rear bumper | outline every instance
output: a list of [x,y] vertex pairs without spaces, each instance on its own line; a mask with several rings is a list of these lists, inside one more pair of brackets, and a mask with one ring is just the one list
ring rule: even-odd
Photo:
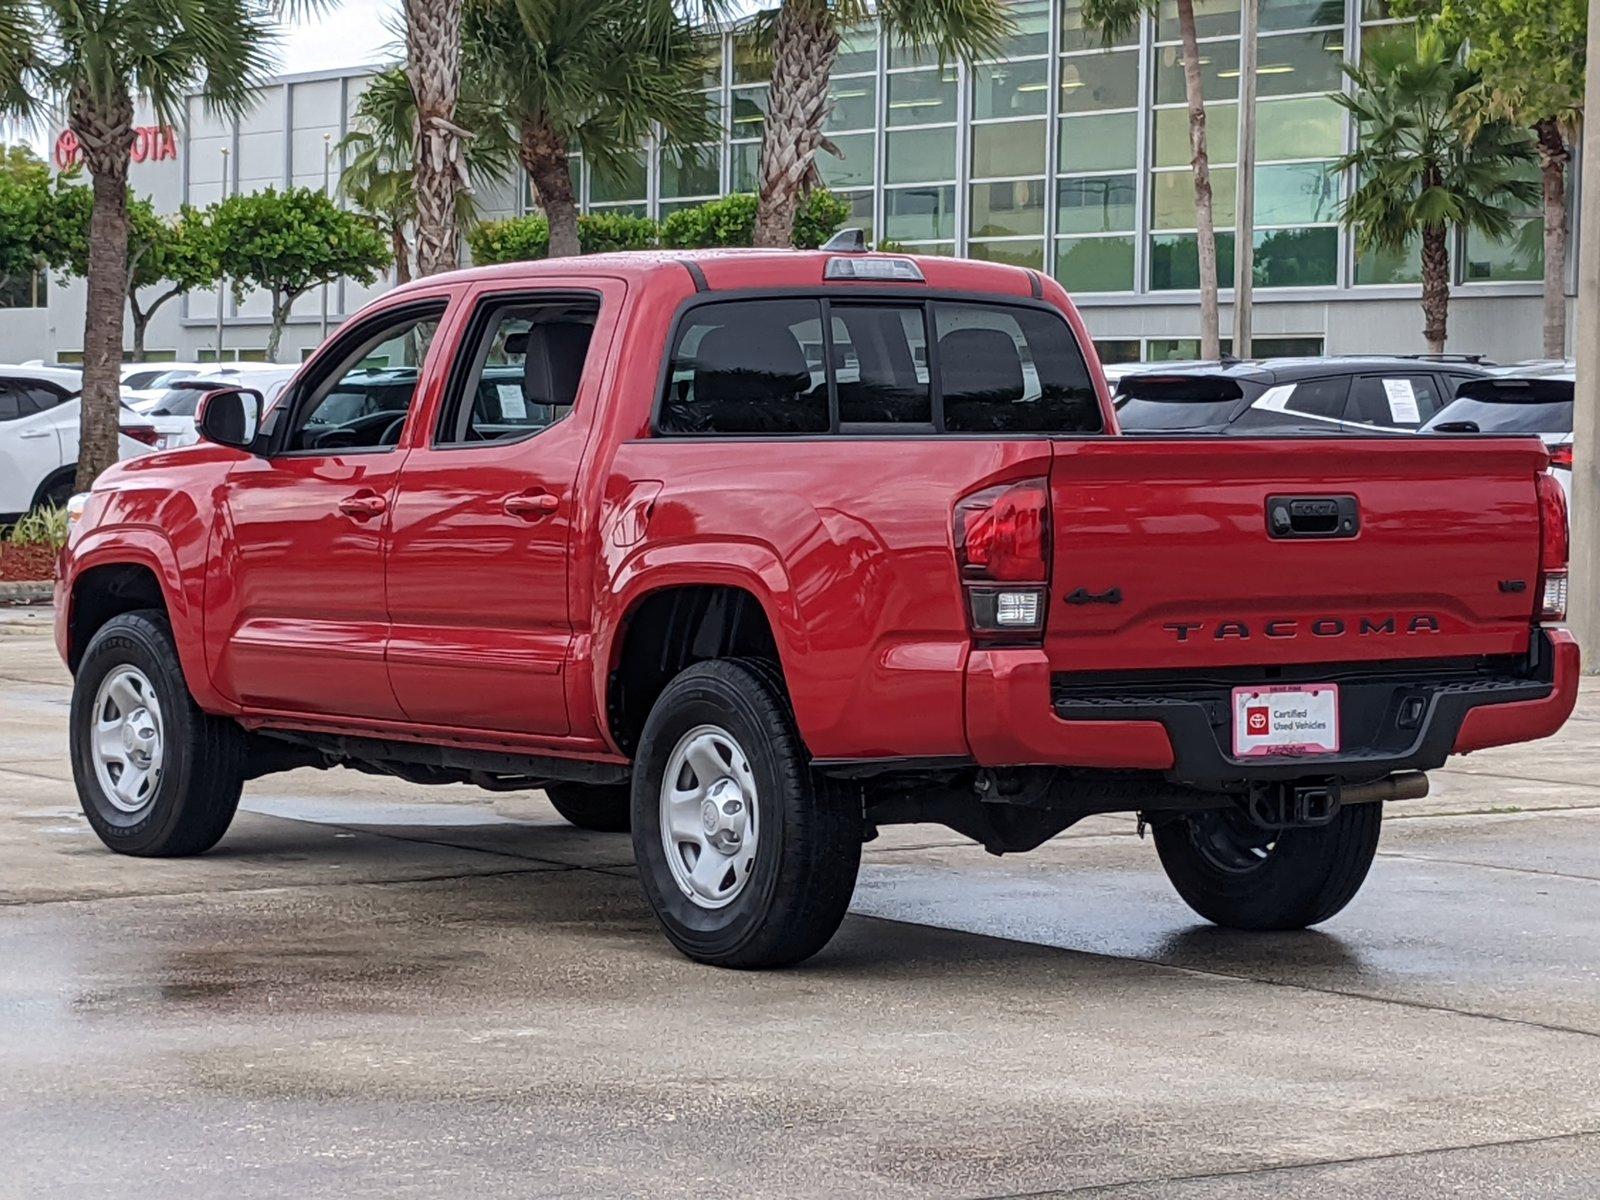
[[1015,649],[974,651],[967,669],[967,731],[972,757],[983,766],[1050,765],[1163,772],[1172,780],[1204,787],[1226,787],[1250,781],[1317,776],[1360,780],[1400,771],[1438,768],[1450,754],[1542,738],[1556,732],[1570,715],[1576,699],[1579,665],[1578,644],[1566,630],[1537,630],[1528,658],[1489,669],[1458,664],[1391,664],[1388,669],[1308,668],[1307,677],[1341,682],[1341,723],[1347,749],[1336,755],[1239,760],[1231,756],[1229,693],[1234,679],[1184,676],[1123,682],[1080,683],[1069,677],[1053,677],[1043,651]]

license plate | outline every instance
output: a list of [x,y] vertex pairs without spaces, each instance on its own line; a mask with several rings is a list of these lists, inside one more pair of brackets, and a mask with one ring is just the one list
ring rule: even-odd
[[1310,755],[1334,753],[1339,750],[1339,719],[1338,686],[1333,684],[1303,684],[1234,688],[1233,693],[1233,751],[1235,757],[1254,757],[1274,755]]

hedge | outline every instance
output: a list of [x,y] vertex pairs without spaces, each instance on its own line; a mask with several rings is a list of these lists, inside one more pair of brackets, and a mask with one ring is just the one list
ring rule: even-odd
[[[750,194],[736,194],[672,213],[659,223],[648,218],[607,213],[586,214],[579,217],[579,240],[583,254],[660,247],[676,249],[752,245],[757,198]],[[548,253],[549,237],[548,221],[538,214],[480,223],[470,229],[466,236],[474,263],[481,265],[545,258]],[[801,248],[816,248],[841,226],[850,214],[850,203],[824,190],[814,190],[803,199],[794,224],[794,244]]]

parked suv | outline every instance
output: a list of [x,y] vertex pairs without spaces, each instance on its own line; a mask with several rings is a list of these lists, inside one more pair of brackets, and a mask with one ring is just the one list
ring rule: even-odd
[[1124,433],[1201,433],[1257,436],[1279,434],[1361,434],[1415,432],[1449,401],[1464,382],[1487,375],[1486,369],[1469,360],[1406,357],[1372,358],[1321,357],[1273,359],[1144,371],[1122,375],[1114,399]]
[[[0,366],[0,524],[8,523],[36,507],[64,505],[72,493],[77,466],[80,413],[81,374],[68,368]],[[124,458],[151,450],[157,437],[153,424],[124,407],[121,413],[119,447]]]
[[698,961],[749,968],[795,962],[820,949],[846,914],[863,842],[894,823],[942,822],[998,853],[1029,850],[1091,813],[1142,813],[1170,879],[1196,912],[1235,928],[1296,928],[1327,919],[1353,897],[1375,855],[1383,802],[1417,796],[1446,756],[1553,733],[1574,706],[1578,648],[1558,622],[1565,596],[1565,512],[1538,439],[1452,436],[1259,441],[1119,436],[1089,338],[1065,292],[1039,273],[997,264],[838,252],[720,252],[585,256],[439,275],[399,288],[348,321],[265,414],[258,394],[224,387],[201,403],[202,445],[146,456],[105,473],[87,498],[62,559],[55,632],[74,679],[70,753],[84,812],[106,846],[132,855],[196,854],[224,836],[246,779],[287,767],[343,765],[421,782],[541,789],[575,825],[631,832],[643,890],[672,943]]

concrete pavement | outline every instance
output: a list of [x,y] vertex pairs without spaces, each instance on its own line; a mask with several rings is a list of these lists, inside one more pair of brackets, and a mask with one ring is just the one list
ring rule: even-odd
[[101,850],[78,812],[64,753],[68,681],[38,610],[0,610],[0,1139],[0,1198],[123,1196],[918,1196],[1595,1196],[1600,1140],[1600,694],[1590,693],[1561,739],[1473,757],[1436,776],[1433,797],[1393,808],[1370,883],[1346,913],[1309,934],[1244,936],[1201,925],[1175,897],[1129,819],[1089,821],[1031,855],[995,859],[936,826],[896,830],[869,846],[852,916],[830,948],[803,969],[769,974],[718,972],[685,963],[660,938],[636,888],[627,840],[568,829],[541,800],[307,770],[254,782],[231,834],[213,854],[174,863],[120,858]]

